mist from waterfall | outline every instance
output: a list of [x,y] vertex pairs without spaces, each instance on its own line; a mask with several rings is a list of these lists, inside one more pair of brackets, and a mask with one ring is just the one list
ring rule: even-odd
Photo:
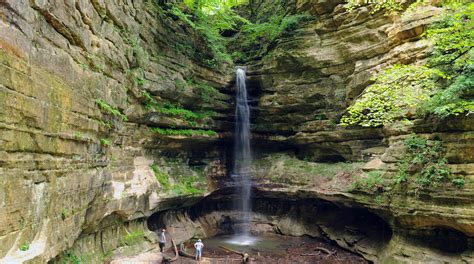
[[244,69],[240,67],[236,71],[236,99],[234,145],[234,164],[232,176],[236,184],[236,191],[235,206],[240,215],[241,222],[236,227],[236,236],[231,242],[238,244],[251,244],[255,239],[250,235],[251,221],[251,188],[252,182],[250,176],[252,160],[252,156],[250,144],[250,111],[248,103],[246,81],[246,73]]

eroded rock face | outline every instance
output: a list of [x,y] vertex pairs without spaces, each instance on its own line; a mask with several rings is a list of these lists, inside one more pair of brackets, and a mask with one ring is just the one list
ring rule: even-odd
[[[396,225],[397,215],[389,215],[387,211],[379,210],[367,210],[361,203],[346,197],[315,192],[306,194],[282,190],[274,191],[257,188],[254,192],[253,203],[252,233],[262,235],[269,233],[276,233],[288,236],[301,236],[306,235],[317,238],[333,241],[342,247],[363,256],[367,259],[379,263],[442,262],[456,263],[471,262],[473,250],[471,246],[473,239],[465,234],[449,228],[441,227],[433,229],[422,229]],[[173,210],[153,215],[148,221],[148,226],[152,229],[167,226],[177,243],[184,242],[196,237],[203,238],[226,234],[232,234],[240,222],[239,213],[233,210],[233,206],[229,194],[215,193],[189,208],[178,210]],[[450,246],[443,246],[446,242]]]
[[[211,69],[188,57],[177,47],[199,37],[196,33],[173,20],[150,1],[50,1],[8,0],[0,3],[0,230],[0,262],[15,262],[30,261],[43,263],[72,247],[82,252],[103,254],[119,246],[121,238],[129,233],[123,226],[135,221],[137,230],[144,218],[155,211],[190,203],[213,188],[211,183],[206,184],[206,177],[212,176],[216,164],[222,164],[225,146],[219,136],[202,136],[191,139],[185,136],[164,136],[150,131],[150,127],[200,128],[227,131],[231,97],[218,91],[225,89],[230,78],[224,66],[219,72]],[[146,108],[145,91],[159,102],[169,101],[195,111],[213,110],[216,116],[192,124],[174,116],[167,116]],[[151,168],[151,164],[160,164],[160,169],[168,173],[172,184],[178,166],[187,173],[182,177],[199,177],[204,180],[198,187],[200,194],[190,194],[185,191],[164,190]],[[213,101],[204,100],[194,82],[202,82],[216,88],[217,94]],[[129,121],[123,121],[100,108],[96,101],[100,99],[127,116]],[[24,245],[29,245],[29,250],[18,250]],[[195,50],[206,50],[198,45]],[[180,157],[171,163],[170,158]]]
[[287,136],[286,142],[295,146],[315,161],[326,161],[334,158],[353,161],[360,159],[365,149],[387,145],[378,129],[345,129],[335,126],[347,107],[371,83],[370,78],[382,69],[397,63],[405,64],[423,61],[430,49],[430,44],[420,39],[421,35],[429,24],[436,20],[441,9],[434,7],[424,7],[402,17],[390,17],[381,12],[372,14],[369,6],[362,7],[348,13],[343,7],[342,1],[298,1],[297,6],[298,13],[308,11],[314,15],[314,19],[298,29],[290,36],[280,39],[275,49],[266,56],[261,61],[250,67],[249,75],[260,91],[259,109],[254,125],[256,133]]
[[[191,206],[227,181],[232,123],[231,70],[227,67],[212,69],[191,58],[186,51],[189,47],[206,54],[199,34],[163,13],[149,1],[112,1],[92,0],[76,1],[4,0],[0,5],[0,262],[46,262],[71,249],[100,256],[121,246],[130,234],[145,229],[145,219],[156,212]],[[472,140],[474,127],[472,117],[443,120],[417,120],[414,127],[394,126],[381,129],[340,128],[335,123],[346,107],[370,82],[370,76],[393,63],[414,63],[425,60],[430,44],[419,40],[424,28],[436,19],[437,7],[425,7],[405,18],[386,17],[382,14],[372,14],[366,6],[348,14],[339,1],[286,1],[298,12],[308,11],[317,17],[290,37],[281,39],[275,49],[261,61],[249,66],[251,96],[258,101],[258,112],[253,121],[257,157],[255,179],[260,182],[259,190],[263,198],[292,197],[296,200],[309,198],[330,201],[342,206],[367,208],[389,225],[393,233],[383,249],[375,248],[344,229],[318,222],[318,228],[305,222],[298,207],[284,217],[272,215],[265,211],[257,216],[256,230],[265,231],[275,230],[288,235],[328,235],[340,245],[374,260],[406,261],[410,259],[472,262],[474,163]],[[393,174],[403,149],[403,139],[412,131],[429,138],[439,137],[446,144],[451,171],[466,180],[464,189],[448,188],[426,194],[423,199],[402,193],[390,200],[373,193],[351,192],[351,172],[378,170]],[[219,231],[220,208],[211,208],[214,212],[196,222],[197,215],[181,212],[167,213],[177,236],[184,240],[197,235],[212,235]],[[213,115],[194,122],[149,109],[144,91],[160,102],[171,102],[195,111],[214,111]],[[419,241],[424,237],[432,237],[438,234],[467,242],[467,249],[453,257]],[[219,136],[179,136],[157,135],[149,127],[214,129]],[[170,177],[171,185],[179,187],[182,176],[200,179],[194,186],[199,192],[191,192],[187,189],[167,189],[151,168],[153,164]],[[194,83],[206,83],[219,91],[212,100],[205,100]],[[100,108],[96,102],[100,99],[129,117],[126,122]],[[333,162],[353,161],[349,170],[345,165],[321,170],[310,161]],[[144,234],[142,251],[154,242],[153,234]],[[28,243],[29,250],[18,250]]]

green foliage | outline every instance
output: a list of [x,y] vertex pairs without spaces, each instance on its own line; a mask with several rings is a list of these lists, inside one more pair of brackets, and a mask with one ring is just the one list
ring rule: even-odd
[[169,161],[161,166],[162,168],[165,166],[169,168],[166,172],[155,164],[151,166],[152,170],[153,170],[158,181],[162,187],[164,192],[172,191],[175,195],[196,194],[203,193],[206,189],[200,187],[205,186],[205,178],[202,171],[189,170],[191,168],[184,166],[185,161],[178,159],[174,161]]
[[254,166],[253,171],[254,176],[260,178],[267,179],[274,183],[281,183],[295,185],[318,185],[339,176],[346,176],[351,175],[358,170],[364,164],[360,163],[348,163],[344,162],[330,163],[323,163],[311,162],[307,157],[303,160],[288,154],[280,153],[278,154],[272,154],[256,160],[253,162]]
[[144,237],[144,231],[140,230],[139,230],[137,231],[136,231],[129,233],[122,238],[120,242],[121,246],[132,246],[138,244]]
[[399,171],[395,176],[395,183],[400,184],[406,182],[414,182],[416,190],[437,188],[450,177],[451,172],[447,165],[447,161],[444,157],[445,151],[442,146],[442,142],[438,140],[429,141],[426,139],[411,134],[404,142],[405,148],[405,152],[398,164]]
[[100,140],[100,144],[104,146],[111,146],[112,144],[112,143],[109,139],[105,138],[101,138]]
[[268,18],[268,20],[260,23],[248,23],[242,27],[240,38],[241,42],[239,47],[239,51],[233,52],[234,59],[239,60],[248,60],[256,57],[260,57],[266,54],[279,38],[285,34],[297,29],[299,25],[302,21],[306,20],[311,17],[305,14],[291,15],[286,15],[283,14],[279,15],[274,15]]
[[210,103],[219,95],[219,91],[215,88],[207,84],[202,82],[198,82],[192,79],[191,79],[187,81],[188,85],[192,87],[197,91],[200,96],[202,101],[206,103]]
[[474,46],[474,3],[464,4],[459,3],[446,6],[444,11],[442,20],[432,25],[423,36],[435,43],[433,53],[430,58],[430,66],[445,66],[440,68],[449,74],[462,71],[464,67],[472,65],[472,54],[468,54]]
[[195,125],[195,121],[201,119],[208,117],[208,113],[197,113],[177,106],[171,103],[167,102],[161,104],[154,99],[148,92],[144,91],[142,94],[147,102],[145,107],[150,110],[154,110],[160,113],[167,115],[181,118],[188,122],[191,125]]
[[452,184],[459,188],[460,188],[464,187],[465,183],[465,180],[462,178],[456,178],[451,180]]
[[323,120],[327,120],[328,119],[326,115],[324,114],[315,114],[314,119],[315,120],[319,120],[319,121]]
[[208,66],[212,68],[217,68],[219,64],[232,62],[230,57],[227,52],[224,39],[221,35],[221,32],[235,28],[238,23],[248,23],[245,19],[237,15],[231,8],[246,1],[185,1],[185,3],[192,12],[192,14],[185,13],[182,8],[175,5],[170,8],[170,13],[200,33],[204,38],[212,54],[212,58],[206,58],[201,60]]
[[383,189],[385,185],[385,181],[382,176],[382,172],[378,171],[371,171],[367,173],[366,177],[361,177],[356,179],[352,186],[353,189],[364,189],[369,191],[373,191],[379,189]]
[[383,195],[379,195],[374,198],[374,202],[379,205],[383,204],[384,200],[384,196]]
[[61,213],[61,219],[64,220],[70,215],[70,213],[68,209],[64,208],[62,208]]
[[188,136],[217,136],[216,132],[212,130],[192,129],[165,129],[156,127],[151,129],[153,130],[151,131],[164,135],[169,135]]
[[113,107],[101,99],[97,99],[96,102],[100,109],[106,113],[116,117],[118,117],[123,121],[125,122],[129,120],[128,119],[127,116],[121,113],[117,108]]
[[451,115],[456,116],[462,114],[474,114],[474,100],[467,98],[463,98],[463,95],[467,93],[471,90],[471,94],[474,86],[474,64],[471,64],[469,69],[464,70],[462,74],[455,78],[453,83],[446,88],[439,91],[421,107],[422,111],[444,117]]
[[175,85],[177,89],[181,91],[185,91],[188,87],[187,83],[184,80],[180,79],[176,79],[175,81]]
[[372,80],[376,82],[367,88],[348,110],[348,114],[341,119],[341,124],[346,125],[379,126],[398,120],[406,120],[412,116],[422,116],[426,114],[433,114],[443,117],[451,115],[470,114],[474,113],[474,103],[472,91],[474,86],[474,32],[473,28],[474,4],[463,1],[443,1],[445,10],[442,20],[431,26],[423,36],[435,44],[427,65],[412,65],[406,66],[396,65],[382,72]]
[[425,104],[423,110],[428,113],[433,113],[443,117],[451,115],[468,114],[474,114],[474,103],[472,91],[474,87],[474,17],[474,3],[464,4],[460,2],[456,2],[448,4],[443,18],[440,22],[433,24],[427,31],[425,36],[435,43],[429,63],[430,67],[435,67],[445,72],[451,81]]
[[61,262],[64,264],[81,264],[82,262],[80,257],[76,255],[73,251],[69,250],[65,252],[64,257],[63,257]]
[[365,89],[363,93],[348,110],[348,114],[342,117],[340,121],[341,125],[359,125],[367,127],[374,127],[381,126],[396,120],[406,120],[406,115],[410,109],[416,109],[416,106],[429,99],[438,87],[437,80],[445,78],[443,72],[423,66],[411,65],[394,65],[372,79],[375,83]]
[[28,251],[30,248],[30,242],[26,241],[24,243],[20,245],[19,249],[21,250],[19,251]]
[[202,10],[204,12],[209,13],[213,13],[217,10],[222,9],[227,9],[240,5],[244,4],[248,2],[248,0],[184,0],[183,2],[190,8],[195,10],[196,9]]
[[74,136],[75,138],[83,140],[87,138],[86,137],[83,133],[79,132],[74,132]]
[[170,189],[171,185],[169,180],[169,176],[164,172],[156,165],[155,164],[151,166],[151,170],[152,169],[154,173],[156,178],[162,187],[164,191],[166,191]]
[[204,173],[198,173],[197,175],[193,174],[194,175],[179,175],[176,180],[175,184],[172,185],[172,190],[176,195],[193,194],[191,195],[197,194],[201,194],[205,192],[205,188],[203,188],[203,185],[205,185],[205,178],[203,174]]
[[[279,12],[264,21],[260,21],[254,24],[238,15],[232,8],[247,2],[238,0],[230,1],[206,0],[191,0],[189,1],[184,1],[185,6],[174,5],[169,9],[169,13],[198,32],[204,39],[213,57],[204,57],[198,59],[211,68],[217,69],[223,63],[232,63],[232,58],[241,61],[265,55],[276,42],[279,37],[296,29],[302,20],[310,16],[304,14],[294,15],[285,15],[285,12]],[[232,57],[228,54],[227,40],[220,34],[226,31],[240,31],[236,46],[238,46],[237,50],[233,50]],[[189,50],[195,50],[191,46]]]
[[409,1],[405,0],[390,0],[378,1],[358,0],[346,0],[347,4],[346,3],[345,8],[349,11],[351,11],[356,8],[362,6],[367,5],[371,2],[373,9],[371,13],[379,12],[377,11],[383,10],[388,14],[396,14],[400,12],[404,9],[404,5]]
[[196,27],[195,23],[190,19],[192,19],[192,15],[184,13],[180,8],[176,6],[172,6],[170,10],[169,11],[170,13],[178,18],[193,28],[197,28]]

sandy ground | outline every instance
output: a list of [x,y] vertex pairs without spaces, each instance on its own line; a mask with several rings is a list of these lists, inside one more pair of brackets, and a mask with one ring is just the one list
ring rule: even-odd
[[[252,248],[249,252],[251,257],[250,263],[269,264],[303,264],[324,263],[331,264],[335,263],[354,264],[364,264],[369,263],[361,257],[338,247],[321,240],[305,238],[293,238],[287,237],[285,241],[290,241],[285,244],[285,248],[278,248],[274,251],[260,251],[256,248]],[[211,248],[208,247],[204,252],[202,261],[196,261],[192,258],[180,257],[172,264],[233,264],[242,263],[242,257],[237,254],[229,252],[219,247]],[[155,250],[130,257],[119,257],[109,262],[112,264],[149,264],[162,263],[163,255]],[[170,258],[174,257],[174,252],[168,247],[163,254]],[[195,253],[191,249],[188,253]],[[320,250],[317,248],[323,248],[326,250]]]
[[112,264],[151,264],[162,263],[162,257],[161,253],[155,252],[147,252],[134,256],[130,257],[126,257],[115,259],[114,259],[109,263]]

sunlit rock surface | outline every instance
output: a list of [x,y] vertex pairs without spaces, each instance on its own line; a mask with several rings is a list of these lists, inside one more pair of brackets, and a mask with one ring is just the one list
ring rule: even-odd
[[[148,231],[146,221],[153,213],[169,210],[165,215],[174,226],[177,239],[185,240],[195,236],[215,234],[220,207],[196,223],[187,212],[176,209],[194,205],[210,193],[226,185],[230,161],[233,112],[232,67],[228,65],[217,70],[209,68],[184,54],[185,46],[194,43],[197,50],[207,52],[197,33],[160,13],[147,1],[74,1],[4,0],[0,5],[0,262],[23,262],[43,263],[62,256],[71,248],[97,262],[120,246],[131,244],[128,254],[145,251],[155,246],[156,236]],[[342,1],[299,1],[290,1],[297,12],[310,12],[316,18],[290,36],[280,39],[277,46],[266,57],[248,66],[250,94],[258,106],[252,120],[257,161],[254,174],[259,198],[301,201],[309,198],[336,204],[334,214],[297,214],[304,209],[296,206],[285,216],[273,216],[267,209],[256,215],[256,231],[276,231],[289,235],[326,235],[341,246],[375,261],[395,263],[417,261],[473,262],[474,210],[474,125],[472,116],[441,120],[417,120],[409,127],[397,124],[383,128],[341,128],[334,122],[370,82],[370,78],[385,67],[397,63],[420,63],[426,58],[431,44],[419,40],[427,25],[435,21],[440,10],[435,7],[424,7],[405,17],[389,17],[380,13],[372,14],[367,6],[349,13],[341,6]],[[403,148],[403,139],[413,132],[425,137],[441,139],[447,150],[447,158],[454,175],[464,177],[466,184],[460,189],[449,186],[416,197],[398,192],[388,198],[378,193],[352,191],[352,177],[375,170],[394,173]],[[391,230],[393,236],[381,244],[365,238],[365,233],[354,232],[354,210],[359,208],[383,220]],[[145,91],[158,100],[170,101],[192,110],[214,111],[213,115],[193,123],[146,108]],[[201,179],[194,187],[200,191],[195,193],[180,189],[166,189],[157,179],[152,169],[153,163],[169,176],[172,185],[184,176]],[[158,135],[149,127],[213,129],[219,135],[185,136]],[[215,87],[219,92],[211,102],[202,100],[197,89],[187,82],[192,79]],[[123,121],[100,110],[97,104],[99,98],[128,116],[128,121]],[[430,245],[438,235],[447,244],[460,245],[457,250],[445,245]],[[340,227],[327,225],[342,218],[348,218]],[[322,216],[316,227],[307,224],[317,216]],[[141,232],[140,239],[132,243],[128,240]]]

